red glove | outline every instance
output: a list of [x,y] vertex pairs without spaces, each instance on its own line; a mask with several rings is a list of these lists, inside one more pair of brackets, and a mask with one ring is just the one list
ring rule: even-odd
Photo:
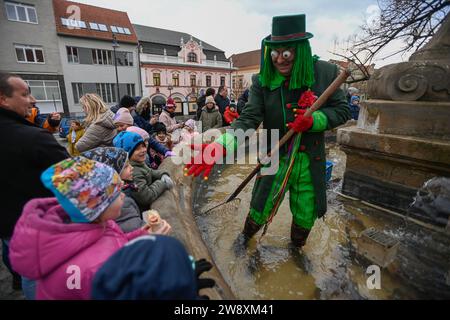
[[226,149],[219,143],[214,142],[210,144],[192,145],[191,144],[191,148],[195,151],[202,151],[198,153],[198,154],[191,158],[191,163],[187,164],[184,170],[187,171],[186,176],[193,175],[196,177],[200,175],[204,170],[203,176],[206,181],[213,167],[217,161],[223,157],[226,153]]
[[299,109],[297,110],[296,111],[296,118],[294,122],[288,123],[288,128],[293,130],[298,133],[304,132],[309,130],[313,125],[313,118],[312,116],[308,117],[303,116],[307,110],[305,109]]

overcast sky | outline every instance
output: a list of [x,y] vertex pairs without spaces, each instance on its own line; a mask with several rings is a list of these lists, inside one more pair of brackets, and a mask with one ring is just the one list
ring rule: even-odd
[[[377,0],[341,0],[337,1],[329,0],[127,0],[79,0],[78,2],[119,10],[127,12],[132,23],[185,32],[190,34],[212,45],[225,51],[227,58],[231,55],[260,48],[261,39],[270,34],[272,17],[277,15],[305,13],[307,18],[307,31],[313,33],[314,37],[311,41],[313,52],[318,55],[324,60],[337,57],[327,51],[334,51],[336,40],[342,42],[351,35],[359,32],[359,26],[378,13]],[[377,67],[391,63],[407,60],[408,55],[375,61]],[[384,53],[394,52],[402,43],[394,43]]]

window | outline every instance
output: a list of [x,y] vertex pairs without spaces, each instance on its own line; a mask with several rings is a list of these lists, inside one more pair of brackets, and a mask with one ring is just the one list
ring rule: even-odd
[[86,24],[84,21],[71,19],[61,18],[61,24],[71,29],[75,28],[76,29],[87,29]]
[[78,48],[74,47],[66,47],[67,49],[68,62],[71,63],[79,63]]
[[130,96],[134,97],[135,95],[135,84],[128,84],[126,85],[127,87],[127,94]]
[[104,65],[113,65],[112,52],[113,51],[108,50],[96,49],[92,49],[92,52],[93,64]]
[[221,76],[220,79],[220,86],[225,86],[225,77]]
[[61,101],[61,97],[59,85],[59,81],[42,81],[26,80],[29,86],[32,94],[37,101]]
[[206,77],[206,85],[207,87],[211,87],[212,83],[210,74],[209,76],[208,74]]
[[172,77],[172,82],[174,87],[178,87],[179,85],[179,74],[173,74]]
[[72,83],[72,89],[73,93],[74,101],[75,104],[79,104],[79,101],[80,99],[83,95],[84,94],[83,91],[82,83]]
[[133,53],[131,52],[116,52],[116,57],[118,66],[133,66]]
[[102,99],[105,103],[114,103],[116,99],[115,98],[116,85],[115,84],[107,83],[96,83],[97,93]]
[[43,52],[42,47],[38,47],[22,45],[15,45],[15,49],[17,58],[17,61],[21,63],[45,63],[44,55]]
[[189,54],[188,52],[188,62],[197,62],[197,56],[194,52],[190,52]]
[[129,28],[122,27],[118,26],[111,26],[111,28],[112,32],[116,33],[123,34],[131,35],[131,30],[130,32]]
[[90,22],[89,25],[90,25],[90,29],[95,30],[99,30],[99,25],[96,23]]
[[108,30],[106,25],[104,24],[98,24],[100,31],[104,31],[107,32]]
[[155,86],[159,86],[161,85],[160,78],[160,73],[153,73],[153,85]]
[[192,74],[191,76],[190,74],[190,83],[191,87],[195,87],[196,85],[196,75]]
[[5,2],[8,20],[15,21],[30,23],[36,24],[38,23],[36,11],[35,7],[33,6],[10,2]]

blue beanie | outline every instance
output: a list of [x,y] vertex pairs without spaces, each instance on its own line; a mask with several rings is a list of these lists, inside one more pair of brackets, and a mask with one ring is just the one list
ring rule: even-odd
[[150,235],[138,238],[130,242],[107,260],[97,272],[92,282],[92,298],[99,300],[176,300],[180,299],[191,300],[197,299],[197,287],[195,273],[189,256],[181,242],[172,237],[156,235]]
[[359,102],[360,98],[360,97],[356,95],[355,95],[353,96],[352,96],[350,101],[351,101],[352,104],[355,100],[358,100]]
[[140,135],[136,133],[128,131],[124,131],[122,132],[121,132],[114,138],[113,143],[116,148],[120,148],[125,150],[129,155],[129,157],[131,157],[136,148],[142,143],[144,143],[144,141]]

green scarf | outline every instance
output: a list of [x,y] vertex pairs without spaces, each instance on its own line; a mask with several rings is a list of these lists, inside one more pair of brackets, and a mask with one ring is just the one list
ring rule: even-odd
[[313,57],[310,45],[308,40],[301,40],[293,44],[265,44],[263,49],[264,59],[260,75],[260,80],[262,87],[267,87],[273,90],[281,86],[287,78],[280,74],[273,64],[271,54],[272,49],[283,47],[295,47],[295,59],[289,83],[289,89],[299,89],[303,87],[311,88],[315,82],[314,73],[314,62],[318,59],[317,55]]

